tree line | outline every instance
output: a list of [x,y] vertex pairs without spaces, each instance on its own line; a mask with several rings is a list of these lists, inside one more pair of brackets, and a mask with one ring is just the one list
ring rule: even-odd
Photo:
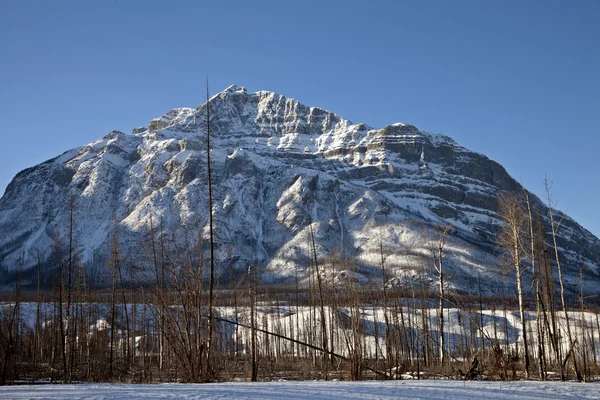
[[[430,255],[424,258],[418,274],[405,285],[395,285],[386,263],[387,255],[380,240],[380,273],[367,279],[357,273],[357,261],[336,252],[327,257],[318,257],[312,225],[307,249],[311,259],[305,273],[298,267],[292,284],[271,285],[264,281],[260,266],[250,266],[243,273],[211,263],[209,238],[189,232],[167,232],[160,221],[151,220],[148,232],[139,244],[142,257],[132,261],[122,250],[123,237],[115,218],[109,240],[103,287],[92,285],[81,262],[74,235],[76,222],[73,200],[69,202],[70,227],[64,235],[55,234],[53,251],[56,268],[51,289],[43,289],[41,265],[37,269],[36,287],[23,288],[18,272],[8,301],[3,304],[0,325],[0,383],[35,382],[203,382],[239,379],[255,380],[280,379],[417,379],[435,377],[470,379],[563,379],[590,380],[600,372],[598,360],[599,312],[586,298],[582,281],[578,300],[565,295],[560,252],[554,242],[558,227],[550,216],[550,233],[524,191],[501,196],[499,214],[505,222],[499,236],[508,273],[512,273],[517,296],[483,296],[480,281],[469,297],[451,291],[445,272],[446,240],[453,227],[438,226],[429,242]],[[437,279],[431,283],[429,272]]]

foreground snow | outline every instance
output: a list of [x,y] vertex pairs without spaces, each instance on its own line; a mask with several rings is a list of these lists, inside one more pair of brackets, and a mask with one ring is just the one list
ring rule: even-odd
[[0,387],[0,398],[13,399],[177,399],[329,399],[333,398],[350,399],[484,399],[489,400],[512,399],[517,400],[536,399],[600,399],[600,383],[585,384],[554,382],[475,382],[424,380],[423,381],[353,382],[325,382],[319,381],[252,383],[225,383],[196,385],[172,384],[143,385],[121,384],[40,385]]

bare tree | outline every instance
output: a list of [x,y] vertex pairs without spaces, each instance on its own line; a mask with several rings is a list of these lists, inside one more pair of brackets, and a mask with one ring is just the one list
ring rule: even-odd
[[550,185],[546,176],[544,183],[548,204],[548,210],[550,219],[553,243],[554,247],[555,259],[557,267],[560,289],[561,302],[566,324],[567,333],[569,344],[569,349],[567,356],[572,353],[573,366],[575,371],[577,380],[582,382],[583,378],[579,369],[575,353],[575,345],[571,329],[570,322],[565,299],[565,291],[561,265],[558,246],[557,243],[557,232],[560,226],[560,222],[556,225],[554,218],[554,210],[551,196]]
[[522,262],[523,254],[522,245],[525,226],[525,212],[523,208],[521,198],[518,194],[505,193],[500,196],[499,203],[499,214],[504,223],[501,232],[499,241],[501,245],[507,252],[510,258],[511,263],[515,270],[515,275],[517,283],[517,291],[522,331],[525,361],[524,367],[526,378],[529,378],[529,368],[530,362],[528,349],[527,332],[527,328],[524,309],[522,277],[523,271]]
[[325,310],[323,288],[322,278],[317,257],[316,247],[312,222],[309,226],[310,230],[312,250],[313,259],[317,281],[318,286],[320,310],[320,319],[321,331],[323,354],[323,359],[325,370],[325,380],[328,376],[328,359],[330,356],[328,352],[327,325],[326,323]]
[[[386,353],[385,351],[386,363],[386,370],[391,370],[392,366],[392,345],[390,331],[390,322],[388,312],[388,295],[386,277],[385,264],[385,260],[383,248],[383,242],[380,236],[380,247],[379,245],[381,263],[382,275],[383,304],[383,314],[385,326],[385,336],[384,334],[385,345]],[[397,326],[394,327],[397,329]]]
[[210,117],[210,104],[208,78],[206,81],[206,140],[207,162],[208,207],[209,219],[209,237],[210,257],[209,288],[208,317],[208,329],[207,352],[207,369],[210,373],[211,365],[211,358],[212,352],[211,347],[211,342],[213,337],[214,325],[213,307],[214,303],[214,273],[215,269],[213,227],[213,207],[212,186],[210,148],[210,128],[211,124]]
[[110,256],[110,260],[109,265],[111,269],[111,300],[110,323],[110,343],[109,366],[109,380],[114,379],[115,349],[115,336],[117,331],[116,326],[116,300],[117,271],[120,267],[118,229],[118,224],[115,215],[113,218],[113,229],[111,241]]
[[258,377],[257,354],[257,340],[256,313],[256,289],[255,280],[256,278],[252,271],[252,266],[248,266],[248,271],[249,295],[250,302],[251,336],[251,381],[256,382]]
[[441,365],[444,365],[446,360],[446,352],[444,332],[444,290],[445,280],[443,264],[444,250],[447,235],[451,232],[452,227],[448,225],[436,227],[436,230],[439,236],[436,246],[431,246],[430,250],[432,254],[433,262],[433,266],[438,278],[438,286],[439,290],[438,294],[439,298],[438,318],[439,324],[439,352]]
[[542,317],[542,311],[543,305],[541,291],[540,267],[536,268],[536,260],[537,256],[536,251],[536,237],[534,230],[534,222],[532,210],[532,206],[530,201],[529,194],[523,187],[522,191],[527,211],[527,225],[530,244],[529,253],[531,267],[531,271],[535,286],[536,320],[538,371],[541,380],[546,380],[546,373],[545,366],[546,362],[544,344]]

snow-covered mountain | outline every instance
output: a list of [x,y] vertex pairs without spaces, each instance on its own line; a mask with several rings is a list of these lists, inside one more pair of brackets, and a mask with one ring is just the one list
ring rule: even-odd
[[[311,263],[310,243],[312,226],[320,262],[331,264],[332,255],[347,260],[336,267],[360,278],[379,274],[382,248],[388,274],[398,282],[411,279],[421,267],[430,270],[431,244],[437,240],[436,226],[450,224],[455,228],[447,240],[445,261],[451,285],[463,291],[472,290],[480,274],[482,285],[490,291],[499,291],[497,233],[500,223],[497,213],[499,192],[521,189],[500,164],[458,145],[449,137],[430,134],[402,122],[379,129],[354,123],[324,109],[306,106],[293,99],[267,91],[251,93],[236,85],[210,98],[211,117],[211,148],[218,261],[221,269],[244,269],[250,264],[262,267],[265,281],[293,280],[298,271],[303,277]],[[9,271],[21,265],[26,269],[36,265],[39,254],[47,269],[52,267],[53,236],[57,231],[64,237],[69,228],[68,199],[74,198],[75,234],[79,257],[91,269],[106,261],[108,237],[117,221],[124,253],[139,258],[151,221],[179,238],[207,236],[206,103],[196,108],[176,108],[128,134],[114,130],[100,139],[17,174],[0,200],[0,267]],[[578,291],[580,267],[584,267],[587,292],[597,291],[600,278],[600,240],[567,216],[558,213],[562,220],[558,238],[569,288]],[[533,203],[544,217],[548,209],[534,196]]]

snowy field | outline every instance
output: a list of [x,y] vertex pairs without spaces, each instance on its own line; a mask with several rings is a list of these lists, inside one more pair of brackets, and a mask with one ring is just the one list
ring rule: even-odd
[[359,399],[363,400],[376,399],[411,399],[440,400],[445,399],[528,400],[587,399],[600,399],[600,383],[585,384],[554,382],[502,382],[422,380],[416,381],[325,382],[320,381],[251,383],[185,384],[167,384],[145,385],[121,384],[39,385],[0,387],[0,399],[166,399]]

